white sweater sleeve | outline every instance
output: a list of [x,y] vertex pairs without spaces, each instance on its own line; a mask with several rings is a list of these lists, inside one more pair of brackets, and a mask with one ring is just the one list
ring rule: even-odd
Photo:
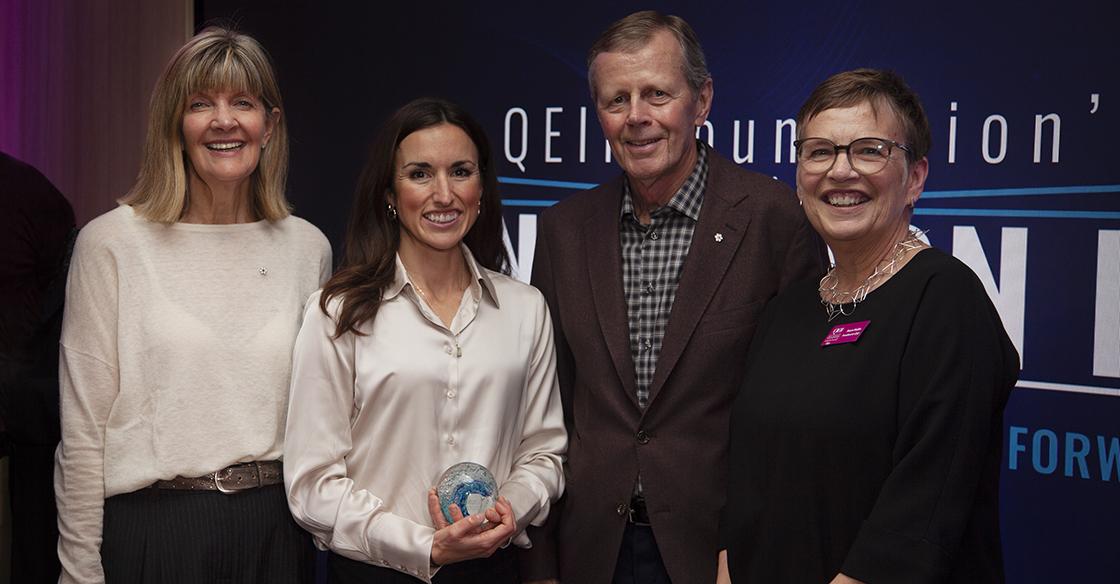
[[62,434],[56,453],[55,478],[59,533],[58,552],[61,563],[60,583],[98,584],[104,582],[100,556],[104,499],[104,441],[106,422],[119,389],[117,346],[118,309],[118,276],[116,258],[93,232],[83,231],[76,244],[66,289],[66,300],[60,349],[60,410]]
[[390,512],[381,498],[367,490],[357,487],[348,474],[346,458],[352,449],[351,416],[354,406],[354,336],[351,332],[334,339],[335,322],[319,308],[319,294],[315,293],[307,300],[303,323],[295,344],[285,448],[285,481],[290,509],[296,521],[313,535],[319,544],[349,558],[391,568],[430,581],[430,553],[435,531],[430,527]]

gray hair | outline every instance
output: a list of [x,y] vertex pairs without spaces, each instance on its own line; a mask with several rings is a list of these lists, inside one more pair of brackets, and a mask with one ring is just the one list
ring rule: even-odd
[[634,52],[644,47],[657,32],[664,30],[671,32],[680,44],[683,57],[682,64],[682,72],[688,84],[694,93],[698,92],[710,77],[705,56],[695,33],[690,25],[680,17],[673,15],[666,15],[651,9],[631,14],[613,23],[599,36],[589,51],[587,59],[589,84],[593,95],[596,93],[591,71],[591,64],[599,54],[606,52]]

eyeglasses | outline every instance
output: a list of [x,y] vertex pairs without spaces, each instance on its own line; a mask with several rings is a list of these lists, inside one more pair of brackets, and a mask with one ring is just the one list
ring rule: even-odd
[[877,173],[885,168],[890,159],[894,146],[910,154],[911,149],[905,145],[888,139],[871,137],[859,138],[846,145],[837,145],[828,139],[815,137],[795,141],[794,145],[797,150],[798,165],[805,171],[814,174],[828,172],[834,165],[840,151],[844,150],[850,167],[860,174],[868,175]]

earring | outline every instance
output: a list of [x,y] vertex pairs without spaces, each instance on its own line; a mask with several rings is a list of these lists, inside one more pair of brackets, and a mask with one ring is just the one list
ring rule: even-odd
[[396,222],[398,218],[398,213],[392,203],[386,203],[386,210],[389,218],[391,222]]
[[261,145],[261,150],[263,151],[266,149],[267,143],[263,143],[263,141]]
[[480,216],[482,212],[481,204],[481,200],[480,200],[477,207],[478,215]]

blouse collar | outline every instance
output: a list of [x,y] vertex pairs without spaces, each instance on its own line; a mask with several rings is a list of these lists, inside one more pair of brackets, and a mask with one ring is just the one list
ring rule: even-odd
[[[470,282],[468,288],[473,299],[477,302],[481,300],[484,290],[485,295],[496,308],[500,308],[498,298],[488,270],[478,264],[468,247],[460,242],[459,246],[471,275]],[[383,293],[383,301],[387,301],[399,295],[406,285],[417,290],[416,285],[412,282],[398,252],[395,256],[396,269],[393,280]]]

